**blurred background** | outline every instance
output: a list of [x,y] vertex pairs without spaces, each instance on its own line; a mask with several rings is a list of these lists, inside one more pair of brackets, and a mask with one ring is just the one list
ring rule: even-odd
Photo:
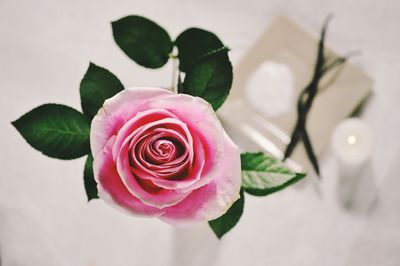
[[[298,1],[248,1],[172,0],[168,1],[138,0],[112,1],[100,0],[64,1],[0,0],[0,148],[0,266],[34,265],[72,265],[76,266],[119,265],[330,265],[400,265],[400,169],[400,143],[398,139],[400,128],[400,34],[400,2],[395,0],[379,1],[310,0]],[[49,102],[62,103],[80,110],[79,83],[91,61],[114,72],[126,87],[138,85],[168,87],[171,83],[172,64],[156,71],[142,68],[129,59],[116,45],[112,37],[110,22],[130,14],[138,14],[150,18],[167,29],[173,38],[188,27],[195,26],[214,31],[232,50],[230,54],[234,68],[276,16],[286,16],[318,39],[321,23],[329,12],[335,15],[328,32],[327,45],[339,54],[354,49],[362,51],[362,55],[352,59],[353,63],[365,71],[374,81],[374,94],[362,116],[375,135],[374,149],[366,174],[353,184],[340,182],[332,150],[328,148],[320,159],[323,180],[316,182],[313,173],[296,186],[265,198],[247,197],[244,214],[237,226],[221,240],[217,239],[207,225],[185,230],[178,230],[158,220],[126,216],[107,206],[100,199],[87,203],[82,176],[84,159],[65,161],[47,158],[27,145],[10,123],[24,113],[41,104]]]

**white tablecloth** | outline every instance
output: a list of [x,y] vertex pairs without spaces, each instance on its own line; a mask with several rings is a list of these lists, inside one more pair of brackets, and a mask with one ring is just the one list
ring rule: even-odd
[[[400,169],[400,144],[397,140],[400,128],[400,34],[400,2],[395,0],[379,1],[310,0],[304,1],[228,1],[192,0],[146,1],[130,0],[120,1],[90,0],[84,1],[0,0],[0,130],[0,251],[1,265],[8,266],[21,265],[39,266],[54,265],[114,265],[210,265],[400,265]],[[169,86],[172,66],[153,71],[141,68],[126,57],[114,43],[109,22],[129,14],[141,14],[153,19],[168,29],[173,37],[191,25],[215,31],[232,49],[231,55],[234,65],[276,15],[286,15],[317,36],[323,19],[330,12],[336,14],[328,33],[328,45],[341,53],[358,48],[364,53],[353,61],[366,70],[375,80],[375,94],[364,116],[376,135],[375,151],[370,165],[356,186],[339,182],[331,151],[327,151],[322,159],[323,181],[316,183],[312,175],[297,186],[265,198],[247,197],[244,214],[238,225],[219,242],[206,225],[187,230],[177,230],[157,220],[131,217],[115,211],[99,200],[87,204],[83,185],[82,172],[84,160],[62,161],[47,158],[28,146],[10,123],[23,113],[43,103],[50,102],[64,103],[79,109],[79,83],[90,61],[109,69],[117,75],[126,86],[143,85]]]

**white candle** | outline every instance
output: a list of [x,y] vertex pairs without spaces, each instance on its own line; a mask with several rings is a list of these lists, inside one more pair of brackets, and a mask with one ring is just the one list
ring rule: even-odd
[[373,136],[371,131],[365,122],[358,118],[348,118],[339,123],[335,128],[331,140],[331,145],[338,163],[338,170],[341,175],[347,176],[355,175],[367,162],[371,156],[373,145]]

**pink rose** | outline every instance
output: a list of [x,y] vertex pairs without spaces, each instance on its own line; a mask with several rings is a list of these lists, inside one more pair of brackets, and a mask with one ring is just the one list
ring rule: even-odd
[[240,157],[238,149],[225,132],[210,105],[203,99],[183,94],[175,94],[161,88],[131,88],[123,91],[106,101],[93,120],[91,126],[91,148],[94,159],[94,173],[98,186],[99,196],[110,204],[133,214],[158,217],[164,221],[174,225],[182,226],[212,220],[224,214],[239,197],[240,183]]

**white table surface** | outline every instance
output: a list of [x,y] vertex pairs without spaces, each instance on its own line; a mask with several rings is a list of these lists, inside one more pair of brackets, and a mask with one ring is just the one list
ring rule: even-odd
[[[251,265],[400,265],[400,143],[394,139],[400,135],[400,33],[400,2],[395,0],[377,1],[312,0],[302,1],[212,1],[208,0],[196,1],[175,0],[163,1],[107,1],[103,0],[67,1],[0,0],[0,130],[0,257],[2,266],[37,265],[72,265],[76,266],[113,265]],[[142,85],[169,86],[172,66],[154,71],[141,68],[126,57],[114,43],[109,22],[129,14],[142,14],[160,23],[174,36],[189,26],[197,26],[214,31],[232,48],[231,57],[234,65],[276,15],[286,15],[317,36],[324,17],[331,12],[335,14],[328,36],[329,46],[342,53],[354,48],[362,50],[363,56],[354,59],[355,63],[367,71],[375,81],[375,94],[364,116],[376,136],[375,151],[370,165],[356,186],[340,185],[331,151],[327,151],[322,159],[323,180],[316,185],[311,176],[297,186],[265,198],[247,197],[244,214],[238,226],[219,242],[206,225],[187,230],[177,230],[157,220],[131,217],[117,212],[98,199],[87,204],[82,177],[84,159],[63,161],[47,158],[28,146],[10,123],[25,112],[43,103],[50,102],[64,103],[79,109],[79,83],[90,61],[109,69],[117,75],[126,86]],[[350,187],[352,197],[343,196]]]

